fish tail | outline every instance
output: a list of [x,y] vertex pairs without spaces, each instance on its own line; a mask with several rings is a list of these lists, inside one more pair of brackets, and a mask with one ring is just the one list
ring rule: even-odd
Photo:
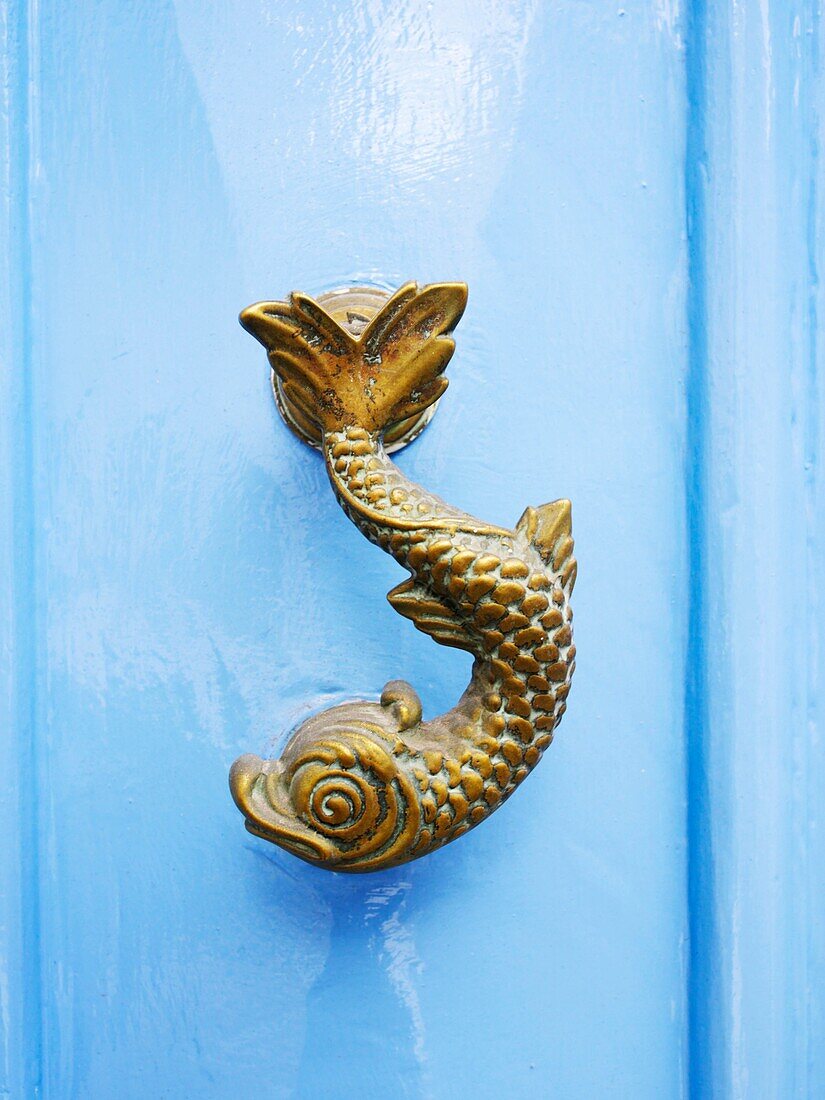
[[442,374],[455,348],[450,335],[465,309],[467,292],[464,284],[432,284],[419,289],[414,282],[401,287],[374,317],[360,335],[355,335],[337,322],[314,300],[303,294],[292,294],[288,302],[261,302],[247,308],[240,316],[241,324],[267,348],[271,365],[280,379],[286,397],[325,434],[357,426],[379,435],[389,426],[421,412],[438,399],[448,385]]

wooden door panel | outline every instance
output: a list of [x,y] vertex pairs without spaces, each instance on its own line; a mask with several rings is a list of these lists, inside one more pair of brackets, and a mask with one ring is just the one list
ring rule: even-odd
[[[11,475],[2,502],[9,740],[0,751],[10,783],[0,809],[9,844],[2,855],[6,1080],[11,1096],[613,1096],[746,1095],[734,1053],[754,1051],[713,999],[708,973],[732,973],[733,931],[717,920],[725,895],[702,876],[763,852],[744,841],[734,854],[707,846],[711,804],[738,813],[725,764],[709,794],[704,767],[717,750],[731,697],[713,693],[709,650],[696,647],[697,629],[719,630],[710,598],[714,531],[702,518],[714,445],[725,448],[733,420],[702,420],[724,386],[725,325],[706,333],[709,299],[737,287],[713,251],[742,195],[707,173],[707,151],[723,149],[724,98],[757,48],[738,23],[645,3],[420,2],[56,3],[7,6],[3,252],[4,453]],[[397,566],[354,532],[329,495],[321,462],[279,423],[261,353],[235,322],[238,309],[257,299],[369,280],[394,287],[405,280],[467,280],[471,292],[441,409],[423,437],[398,457],[406,473],[472,513],[511,526],[526,505],[570,496],[580,569],[575,596],[578,666],[568,712],[542,764],[515,798],[479,830],[412,866],[354,879],[322,873],[247,835],[225,787],[228,765],[241,751],[265,752],[311,708],[377,692],[393,676],[411,680],[431,715],[455,703],[470,670],[467,655],[438,648],[393,612],[383,595],[403,578]],[[761,87],[775,134],[762,166],[767,175],[784,155],[805,168],[769,196],[793,205],[817,177],[809,148],[815,87],[809,43],[780,12],[769,12],[777,62]],[[785,315],[808,302],[818,213],[808,213],[806,243],[782,258],[778,283],[806,289],[775,307]],[[816,449],[815,325],[808,314],[796,334],[808,349],[806,450]],[[795,1019],[816,1020],[817,1005],[799,994],[816,961],[815,939],[791,978]],[[755,1057],[753,1081],[784,1082],[781,1040],[769,1065]],[[822,1070],[814,1059],[785,1095],[804,1096]],[[813,898],[816,848],[793,871]],[[790,943],[808,919],[801,906],[773,942]],[[792,513],[813,515],[818,482],[809,481]],[[804,120],[783,99],[801,71]],[[765,229],[727,242],[736,257],[763,238]],[[804,837],[814,799],[812,785],[794,826]],[[814,561],[812,518],[794,536]],[[745,789],[758,799],[764,757]],[[751,528],[743,519],[734,552],[741,556]],[[775,294],[745,297],[757,313]],[[813,700],[813,670],[797,696]],[[781,802],[791,777],[764,804]]]

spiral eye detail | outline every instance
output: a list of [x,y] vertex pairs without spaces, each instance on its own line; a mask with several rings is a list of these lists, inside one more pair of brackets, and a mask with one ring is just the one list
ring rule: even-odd
[[325,790],[323,784],[318,784],[313,793],[313,811],[317,820],[326,824],[329,830],[333,832],[337,829],[359,819],[363,812],[363,803],[359,790],[345,790],[333,782],[331,791]]
[[354,771],[349,772],[314,761],[306,764],[300,782],[300,793],[303,799],[307,786],[310,791],[307,805],[296,806],[317,831],[330,838],[341,840],[353,839],[380,816],[378,800],[367,775]]
[[367,870],[377,863],[403,859],[415,840],[420,825],[420,807],[414,788],[390,752],[367,736],[350,730],[311,745],[294,765],[289,790],[296,817],[335,846],[341,863],[352,869]]

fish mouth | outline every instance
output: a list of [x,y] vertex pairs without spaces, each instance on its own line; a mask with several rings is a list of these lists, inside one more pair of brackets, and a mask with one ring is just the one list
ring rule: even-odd
[[245,818],[245,826],[250,833],[275,844],[306,861],[316,864],[333,864],[336,860],[336,849],[296,818],[288,802],[288,793],[280,761],[266,761],[253,754],[244,754],[233,763],[229,777],[230,790],[235,803]]

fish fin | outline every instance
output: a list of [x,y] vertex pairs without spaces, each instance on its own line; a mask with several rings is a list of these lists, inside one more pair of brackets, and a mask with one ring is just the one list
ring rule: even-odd
[[411,578],[389,591],[387,599],[396,611],[413,622],[417,629],[431,636],[440,644],[473,652],[473,644],[466,629],[454,611],[437,597],[435,597],[422,585]]
[[371,321],[359,340],[365,363],[380,367],[373,390],[372,414],[379,428],[417,414],[437,400],[447,387],[447,380],[441,376],[454,351],[455,344],[450,335],[464,313],[468,291],[464,284],[432,284],[419,289],[415,283],[409,283],[398,290]]
[[415,283],[408,283],[392,296],[357,339],[346,331],[311,297],[293,292],[288,302],[261,302],[246,308],[240,315],[241,324],[266,347],[272,367],[285,385],[289,382],[295,402],[325,432],[356,425],[376,434],[392,424],[423,411],[440,397],[448,385],[442,374],[455,348],[450,334],[462,315],[468,294],[464,284],[432,284],[419,289]]
[[537,507],[527,507],[514,529],[535,546],[543,561],[561,575],[563,585],[568,586],[572,590],[576,574],[576,563],[573,552],[571,505],[569,500],[563,499]]
[[352,353],[356,339],[345,330],[312,298],[299,292],[293,292],[290,296],[291,311],[298,321],[303,324],[304,330],[328,352],[338,357],[345,357]]
[[270,363],[289,396],[299,409],[322,429],[340,417],[344,410],[341,401],[336,397],[334,377],[344,363],[349,368],[357,357],[355,340],[320,306],[307,296],[295,293],[288,302],[259,302],[243,310],[239,321],[267,350]]

